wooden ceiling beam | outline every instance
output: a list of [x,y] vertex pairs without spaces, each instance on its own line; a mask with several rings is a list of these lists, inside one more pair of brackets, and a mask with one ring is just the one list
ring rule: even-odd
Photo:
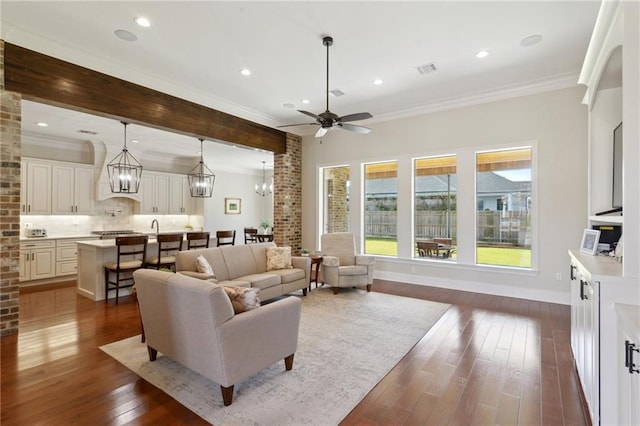
[[5,90],[20,93],[24,99],[62,107],[194,137],[225,142],[270,151],[276,154],[286,153],[286,132],[275,129],[117,78],[5,42],[4,55]]

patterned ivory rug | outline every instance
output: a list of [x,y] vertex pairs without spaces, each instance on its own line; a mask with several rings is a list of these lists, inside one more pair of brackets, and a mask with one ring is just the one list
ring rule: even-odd
[[331,288],[316,288],[303,299],[298,348],[291,371],[286,372],[282,361],[235,385],[233,405],[227,407],[223,406],[219,385],[176,363],[159,353],[156,362],[149,362],[146,346],[140,342],[140,335],[100,347],[102,350],[206,420],[217,425],[337,425],[427,332],[451,305],[354,289],[341,289],[338,295],[333,295]]

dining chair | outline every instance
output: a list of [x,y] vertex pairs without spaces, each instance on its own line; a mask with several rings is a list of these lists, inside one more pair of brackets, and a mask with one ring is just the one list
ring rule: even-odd
[[258,242],[256,236],[258,232],[257,228],[244,227],[244,232],[245,244],[255,243]]
[[210,247],[209,246],[210,236],[210,232],[189,232],[186,234],[187,244],[187,250],[206,248]]
[[159,269],[162,267],[169,268],[175,272],[175,252],[182,250],[183,234],[181,233],[175,233],[173,234],[158,234],[156,239],[158,246],[157,251],[154,256],[148,257],[145,261],[145,267]]
[[216,231],[217,246],[230,245],[235,245],[236,230],[230,230],[228,231]]
[[137,269],[143,268],[146,257],[147,246],[148,242],[148,236],[129,236],[117,237],[115,240],[117,251],[117,256],[115,261],[106,262],[104,265],[105,287],[105,302],[108,301],[108,297],[109,291],[116,290],[115,298],[116,304],[118,304],[119,292],[121,288],[133,287],[134,284],[132,274]]

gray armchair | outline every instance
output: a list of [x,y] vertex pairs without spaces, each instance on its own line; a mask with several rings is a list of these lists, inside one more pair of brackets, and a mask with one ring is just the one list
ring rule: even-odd
[[321,236],[321,250],[323,254],[322,273],[324,283],[333,286],[333,294],[337,294],[339,287],[349,287],[366,286],[367,291],[370,291],[373,280],[373,274],[375,261],[375,257],[364,255],[357,255],[355,248],[355,238],[353,233],[332,233],[330,234],[325,234]]
[[141,268],[133,274],[150,360],[155,361],[158,352],[221,385],[224,406],[232,404],[234,384],[256,373],[284,358],[286,370],[291,370],[298,341],[301,301],[296,297],[290,297],[235,315],[231,301],[220,285],[179,274]]

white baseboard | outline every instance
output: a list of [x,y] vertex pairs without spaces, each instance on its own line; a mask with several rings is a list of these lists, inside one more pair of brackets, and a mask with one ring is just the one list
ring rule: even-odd
[[544,290],[492,284],[472,281],[454,280],[411,274],[407,274],[384,271],[376,271],[373,278],[406,283],[427,286],[494,295],[499,296],[518,298],[566,305],[570,305],[570,293],[548,291]]

